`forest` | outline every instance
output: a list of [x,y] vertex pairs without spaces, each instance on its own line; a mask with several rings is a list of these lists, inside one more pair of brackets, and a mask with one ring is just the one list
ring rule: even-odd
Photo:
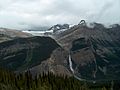
[[10,71],[2,69],[0,69],[0,90],[120,90],[120,85],[119,81],[111,81],[99,83],[89,83],[84,81],[80,81],[74,78],[75,77],[70,77],[62,75],[54,75],[53,73],[49,72],[46,74],[47,73],[43,73],[39,75],[36,75],[34,78],[32,75],[30,72],[31,71],[28,71],[24,73],[22,73],[16,74]]

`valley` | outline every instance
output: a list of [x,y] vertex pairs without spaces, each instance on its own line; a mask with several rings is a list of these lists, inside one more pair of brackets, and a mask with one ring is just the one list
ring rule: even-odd
[[[85,22],[84,22],[69,28],[66,30],[62,32],[58,33],[54,33],[49,36],[50,35],[39,36],[28,34],[25,32],[18,32],[28,36],[22,36],[22,37],[16,34],[17,35],[13,37],[12,38],[10,34],[9,38],[5,40],[5,41],[1,39],[0,48],[0,64],[1,68],[3,68],[7,69],[16,73],[23,73],[29,70],[33,77],[40,74],[45,73],[51,72],[55,75],[64,75],[69,77],[73,77],[81,81],[85,82],[94,83],[98,83],[110,81],[115,80],[120,80],[119,76],[120,74],[120,57],[119,53],[120,53],[120,38],[119,34],[120,32],[120,26],[118,25],[114,25],[114,27],[107,28],[102,25],[102,24],[97,23],[93,23],[91,27],[86,25]],[[0,37],[6,37],[6,33],[3,33],[5,34]]]

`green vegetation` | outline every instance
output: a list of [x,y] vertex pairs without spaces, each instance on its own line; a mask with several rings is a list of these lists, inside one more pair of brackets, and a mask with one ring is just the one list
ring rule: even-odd
[[43,74],[38,76],[32,77],[31,73],[29,71],[25,73],[17,74],[17,75],[12,72],[1,69],[0,70],[0,90],[112,90],[111,88],[116,88],[114,89],[113,90],[119,90],[119,85],[120,87],[119,83],[113,83],[115,82],[109,83],[110,82],[104,83],[96,83],[96,84],[84,82],[78,80],[73,77],[69,77],[61,75],[53,75],[53,74],[48,72],[48,74],[43,73]]

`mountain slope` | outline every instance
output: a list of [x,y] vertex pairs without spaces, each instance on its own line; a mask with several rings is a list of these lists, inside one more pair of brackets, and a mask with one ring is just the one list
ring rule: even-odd
[[55,49],[59,47],[59,46],[53,39],[46,37],[31,37],[29,38],[20,38],[8,41],[1,43],[0,44],[0,66],[11,70],[18,71],[22,71],[30,68],[31,67],[38,65],[44,60],[48,59],[51,55],[51,54]]
[[71,76],[75,76],[77,78],[81,80],[96,81],[96,80],[100,81],[109,80],[113,80],[117,79],[120,80],[119,76],[120,74],[120,54],[119,56],[120,50],[120,35],[119,37],[120,31],[120,26],[116,24],[117,25],[114,25],[109,28],[104,27],[102,24],[96,23],[91,24],[91,26],[88,26],[83,22],[79,24],[74,26],[67,30],[54,36],[55,40],[52,39],[47,37],[38,37],[24,38],[20,38],[1,43],[0,44],[0,66],[7,68],[14,71],[24,71],[29,69],[33,75],[40,74],[38,73],[44,72],[46,73],[50,71],[51,72],[55,74],[59,74]]
[[5,28],[0,28],[0,42],[3,42],[8,40],[12,40],[16,38],[23,38],[32,37],[32,35],[27,33],[24,33],[18,30],[9,29]]
[[84,25],[82,24],[76,25],[70,29],[56,36],[56,39],[59,44],[67,51],[70,53],[73,65],[74,72],[73,74],[79,77],[84,79],[101,80],[120,79],[119,77],[120,73],[120,54],[119,56],[120,50],[120,35],[119,37],[120,31],[120,26],[116,24],[109,28],[104,27],[102,24],[97,23],[93,23],[91,27],[89,27],[84,24]]

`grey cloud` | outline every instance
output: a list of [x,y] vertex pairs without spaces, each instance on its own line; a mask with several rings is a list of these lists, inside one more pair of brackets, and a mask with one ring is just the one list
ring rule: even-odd
[[45,26],[54,24],[59,23],[70,23],[72,24],[77,23],[81,20],[79,19],[84,19],[88,21],[89,22],[100,22],[105,24],[108,23],[112,24],[113,23],[120,23],[120,14],[119,10],[120,6],[120,0],[6,0],[6,2],[4,1],[0,1],[0,25],[1,27],[16,28],[28,28],[32,25],[36,26],[45,25]]

